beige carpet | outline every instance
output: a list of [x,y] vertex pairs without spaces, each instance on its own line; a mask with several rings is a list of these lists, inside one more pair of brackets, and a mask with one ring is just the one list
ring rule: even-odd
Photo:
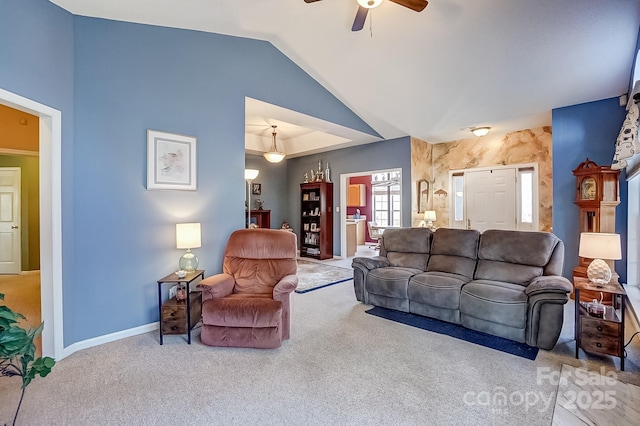
[[[553,351],[540,351],[535,362],[366,314],[368,306],[357,302],[348,282],[308,293],[292,295],[292,338],[276,350],[217,348],[202,345],[197,331],[190,346],[183,336],[166,336],[164,346],[159,345],[157,331],[147,333],[80,351],[57,363],[49,377],[35,379],[26,392],[18,425],[347,425],[551,425],[557,384],[540,378],[541,374],[559,373],[564,364],[596,371],[602,367],[615,370],[617,362],[607,357],[583,356],[578,360],[574,359],[573,304],[566,305],[562,336]],[[19,379],[1,377],[0,382],[0,424],[9,421],[19,397]],[[640,379],[640,344],[637,336],[628,347],[627,372],[618,372],[620,382],[638,384]],[[530,392],[545,396],[551,403],[526,407],[518,398]],[[513,396],[508,406],[494,405],[496,393]],[[634,331],[628,322],[628,338]]]
[[343,282],[353,278],[353,269],[347,269],[339,267],[327,265],[322,263],[307,261],[298,259],[298,269],[297,274],[299,282],[295,293],[306,293],[314,289],[322,288],[335,283]]

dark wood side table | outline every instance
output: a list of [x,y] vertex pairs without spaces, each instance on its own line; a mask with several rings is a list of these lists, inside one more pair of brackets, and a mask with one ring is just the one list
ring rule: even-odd
[[[591,282],[586,278],[574,277],[575,301],[575,329],[576,349],[575,356],[579,359],[579,349],[594,353],[619,357],[621,369],[624,372],[624,338],[625,306],[626,290],[618,283],[610,283],[604,286],[599,286]],[[612,306],[607,306],[602,318],[590,315],[587,308],[589,303],[580,301],[580,294],[582,290],[601,292],[605,294],[609,293],[612,298]]]
[[[163,334],[187,334],[187,338],[188,344],[191,344],[191,331],[195,325],[200,320],[198,312],[201,312],[201,292],[191,292],[190,287],[192,282],[204,278],[204,270],[198,270],[189,273],[183,278],[178,277],[175,272],[157,281],[158,285],[159,320],[160,344],[163,345]],[[184,283],[187,289],[187,299],[183,302],[179,302],[173,297],[163,304],[162,299],[162,284],[179,284]]]

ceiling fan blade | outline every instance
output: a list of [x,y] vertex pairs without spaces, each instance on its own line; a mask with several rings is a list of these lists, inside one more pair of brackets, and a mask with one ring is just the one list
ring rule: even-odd
[[413,10],[417,12],[421,12],[428,5],[428,1],[426,0],[389,0],[395,3],[403,6]]
[[311,3],[316,2],[321,0],[304,0],[306,4],[307,3]]
[[360,5],[352,26],[352,31],[359,31],[363,28],[368,12],[369,9],[361,6]]

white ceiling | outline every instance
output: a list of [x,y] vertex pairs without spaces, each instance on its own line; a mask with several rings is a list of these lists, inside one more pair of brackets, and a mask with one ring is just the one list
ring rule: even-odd
[[[410,135],[434,143],[469,138],[469,127],[485,125],[500,133],[551,124],[551,109],[622,95],[627,92],[640,23],[640,0],[431,0],[424,12],[418,13],[389,1],[371,12],[362,31],[353,33],[351,27],[357,8],[356,0],[324,0],[309,4],[299,0],[49,0],[74,14],[241,36],[269,41],[343,102],[386,139]],[[373,137],[276,107],[270,108],[257,101],[247,100],[247,150],[252,153],[267,149],[271,142],[270,124],[279,125],[278,147],[293,156],[304,154],[299,146],[312,140],[313,153],[325,149],[330,139],[340,146],[375,141]]]

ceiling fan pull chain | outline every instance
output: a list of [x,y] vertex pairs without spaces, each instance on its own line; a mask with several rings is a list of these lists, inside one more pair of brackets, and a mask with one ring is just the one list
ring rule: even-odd
[[370,14],[369,20],[370,28],[370,35],[371,39],[373,37],[372,28],[373,14],[374,16],[373,9]]

